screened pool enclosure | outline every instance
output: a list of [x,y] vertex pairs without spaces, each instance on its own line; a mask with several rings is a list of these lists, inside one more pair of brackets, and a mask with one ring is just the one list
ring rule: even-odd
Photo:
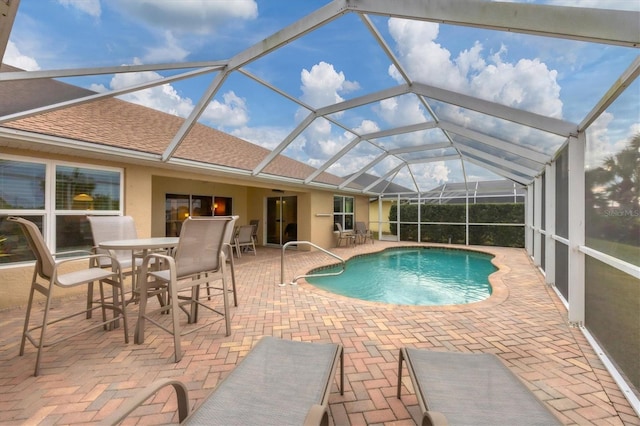
[[[104,2],[101,27],[87,23],[86,31],[100,35],[100,42],[91,48],[63,30],[72,22],[33,25],[41,0],[0,0],[0,51],[4,63],[23,69],[0,72],[0,97],[6,85],[54,78],[92,91],[70,99],[53,101],[43,92],[38,103],[26,103],[17,95],[0,114],[0,146],[40,151],[68,149],[89,157],[103,152],[135,161],[211,171],[226,176],[240,176],[369,196],[370,225],[379,237],[460,244],[504,244],[517,238],[567,307],[567,321],[580,328],[596,348],[637,411],[640,385],[640,128],[640,7],[636,2],[594,1],[591,8],[555,5],[583,2],[536,1],[502,2],[471,0],[346,0],[291,2],[247,1],[256,11],[221,25],[205,2],[156,2],[153,13],[142,13],[141,2]],[[52,138],[44,128],[40,133],[22,131],[21,120],[115,96],[184,117],[184,122],[159,155],[101,141]],[[196,123],[205,124],[270,149],[257,166],[249,170],[207,163],[177,155]],[[175,55],[155,56],[149,39],[128,38],[134,26],[168,30],[166,49]],[[312,166],[315,170],[302,178],[273,174],[269,168],[282,154]],[[292,8],[281,18],[262,19],[260,12],[276,7]],[[108,14],[125,17],[128,28],[107,26]],[[320,178],[326,173],[343,178],[333,185]],[[55,46],[55,58],[34,46]],[[364,174],[374,177],[367,185],[356,184]],[[164,13],[177,19],[152,20]],[[130,46],[129,56],[122,55],[121,46]],[[206,19],[219,23],[214,32]]]

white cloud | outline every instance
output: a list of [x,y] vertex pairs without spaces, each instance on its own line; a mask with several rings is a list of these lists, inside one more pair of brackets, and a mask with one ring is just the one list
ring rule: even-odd
[[184,60],[189,54],[189,52],[181,47],[178,40],[173,35],[170,31],[165,31],[165,44],[148,49],[146,54],[143,59],[145,63],[177,62]]
[[6,48],[2,62],[24,70],[31,71],[39,70],[40,67],[36,59],[22,54],[15,43],[11,41],[9,41]]
[[[510,106],[558,118],[562,117],[562,102],[560,98],[560,87],[557,82],[557,71],[548,69],[546,65],[538,59],[521,59],[515,63],[505,62],[502,57],[507,49],[504,45],[500,51],[486,58],[482,57],[483,46],[478,40],[468,49],[463,51],[454,59],[449,51],[435,41],[438,35],[439,24],[391,18],[388,23],[390,32],[396,43],[400,61],[414,80]],[[400,82],[404,82],[395,68],[391,66],[390,75]]]
[[346,80],[343,72],[337,72],[331,64],[322,61],[313,66],[310,71],[303,69],[301,73],[302,93],[301,99],[312,107],[320,107],[344,101],[339,93],[346,93],[360,88],[357,82],[350,82]]
[[[359,89],[359,83],[347,80],[343,72],[336,71],[332,64],[321,61],[309,70],[305,69],[301,70],[301,100],[313,107],[320,107],[334,104],[344,100],[341,95]],[[298,139],[299,146],[291,148],[289,155],[294,155],[298,158],[308,158],[309,163],[316,166],[321,163],[320,159],[326,159],[342,148],[353,135],[349,134],[343,134],[335,137],[332,133],[333,125],[326,119],[316,119]],[[299,120],[307,115],[307,111],[301,108],[296,113],[296,119]],[[374,124],[367,123],[365,125],[372,129]],[[339,116],[342,114],[338,113],[333,116]]]
[[427,119],[424,115],[417,97],[411,95],[385,99],[373,107],[374,111],[386,122],[394,126],[400,126],[413,124],[425,121]]
[[516,108],[555,118],[562,118],[562,102],[560,98],[560,87],[556,81],[557,71],[549,70],[545,64],[536,59],[521,59],[516,63],[506,63],[501,60],[500,55],[496,53],[493,57],[496,63],[487,66],[471,78],[470,85],[471,92],[478,97]]
[[332,124],[327,120],[321,118],[316,120],[304,131],[302,149],[308,157],[318,159],[327,159],[341,149],[348,139],[344,135],[336,137],[332,133]]
[[[363,134],[367,134],[377,132],[381,129],[380,128],[377,123],[371,120],[363,120],[358,127],[357,127],[353,129],[356,133],[361,135]],[[350,132],[349,135],[351,135]]]
[[99,18],[101,15],[101,7],[100,0],[57,0],[60,4],[68,8],[74,8],[95,18]]
[[279,145],[289,132],[289,130],[283,128],[267,126],[257,127],[251,127],[243,126],[228,132],[232,135],[268,149],[272,150]]
[[[451,53],[435,41],[439,32],[439,25],[434,23],[391,18],[388,22],[388,27],[391,35],[395,41],[400,61],[408,74],[416,81],[450,89],[455,91],[459,91],[466,86],[465,77],[451,58]],[[400,83],[406,83],[392,64],[389,69],[389,74]]]
[[249,121],[245,99],[239,97],[232,91],[223,94],[223,102],[213,100],[208,106],[202,116],[205,120],[217,127],[221,128],[228,127],[238,127],[243,126]]
[[258,15],[258,7],[255,0],[244,0],[222,1],[200,0],[181,1],[171,0],[110,0],[117,10],[125,16],[132,16],[144,22],[153,27],[178,32],[208,34],[214,32],[219,26],[227,24],[231,21],[254,20]]
[[423,164],[412,165],[411,168],[416,179],[421,185],[421,190],[427,190],[447,182],[450,180],[451,170],[444,161],[440,161],[438,162],[434,162]]
[[[190,114],[194,107],[193,101],[187,97],[183,97],[170,83],[123,95],[120,97],[127,101],[145,106],[177,116],[186,117]],[[201,119],[214,127],[220,128],[231,127],[239,127],[245,125],[248,121],[246,102],[231,91],[224,94],[222,102],[213,99],[202,114]],[[112,90],[118,90],[158,79],[162,77],[156,72],[140,72],[136,73],[126,73],[114,75],[108,87]],[[91,89],[102,93],[107,90],[103,85],[93,85]],[[137,59],[134,63],[141,63]]]

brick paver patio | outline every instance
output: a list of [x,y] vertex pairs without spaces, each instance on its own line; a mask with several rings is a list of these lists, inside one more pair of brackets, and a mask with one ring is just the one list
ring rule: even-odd
[[[45,349],[40,377],[32,377],[36,350],[29,345],[24,356],[18,356],[24,308],[0,311],[0,424],[79,424],[96,422],[123,403],[126,398],[156,379],[170,377],[186,382],[192,407],[198,405],[263,335],[271,335],[294,340],[341,342],[345,348],[345,394],[340,396],[335,381],[330,401],[331,421],[337,425],[413,425],[420,414],[410,381],[404,373],[402,400],[396,398],[398,347],[407,346],[451,351],[496,353],[565,424],[640,425],[640,421],[580,331],[568,325],[565,307],[521,249],[483,248],[495,255],[495,263],[502,269],[491,277],[495,295],[485,301],[464,306],[436,307],[406,307],[359,301],[323,292],[302,281],[299,285],[281,285],[280,250],[259,247],[257,256],[245,255],[237,263],[239,306],[232,308],[232,335],[226,338],[222,321],[182,338],[185,355],[179,363],[173,363],[172,337],[148,323],[144,345],[133,344],[133,331],[138,305],[129,305],[131,343],[125,344],[120,331],[91,331],[60,345]],[[175,399],[167,388],[154,397],[127,419],[126,424],[164,424],[177,421]],[[287,279],[334,260],[322,253],[287,251],[285,273]],[[376,241],[374,245],[332,249],[336,254],[345,257],[399,244]],[[82,303],[81,297],[57,305],[56,310],[61,311]],[[202,319],[212,318],[207,312],[203,312]]]

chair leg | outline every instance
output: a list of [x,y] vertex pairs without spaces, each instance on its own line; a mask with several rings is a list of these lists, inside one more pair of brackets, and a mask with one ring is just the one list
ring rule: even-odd
[[119,303],[119,307],[123,320],[125,343],[127,344],[129,343],[128,328],[128,321],[126,311],[125,291],[123,278],[121,275],[120,279],[120,283],[119,288],[120,292]]
[[106,312],[107,308],[113,311],[113,318],[110,323],[108,329],[119,328],[119,319],[122,318],[123,322],[123,328],[125,343],[129,343],[128,330],[128,324],[126,312],[126,303],[125,299],[123,277],[120,275],[118,282],[108,281],[101,281],[100,286],[101,296],[105,295],[103,288],[105,282],[111,285],[113,290],[113,295],[112,304],[106,303],[104,297],[101,298],[102,309],[103,313],[103,321],[107,323]]
[[[106,331],[111,329],[117,327],[117,323],[107,323],[107,319],[105,303],[104,290],[104,286],[102,280],[99,284],[100,296],[100,306],[102,314],[102,320],[104,324],[103,328]],[[89,284],[92,286],[93,282]],[[115,310],[113,313],[115,314]],[[115,298],[114,302],[115,304]],[[115,297],[115,293],[114,296]]]
[[27,335],[29,334],[29,327],[31,312],[34,296],[36,289],[35,284],[36,286],[36,275],[34,272],[27,308],[23,330],[19,355],[22,356],[24,355],[25,344],[27,339]]
[[180,361],[182,357],[181,344],[181,331],[179,321],[179,304],[180,304],[175,286],[176,285],[169,284],[170,290],[169,288],[170,294],[171,302],[173,306],[171,310],[173,326],[174,346],[174,354],[176,363]]
[[234,305],[236,308],[238,305],[236,288],[236,284],[235,271],[233,257],[231,256],[230,260],[231,278],[231,282],[233,295]]
[[221,269],[222,280],[223,296],[224,313],[226,330],[226,336],[230,336],[231,332],[231,327],[229,311],[228,292],[227,286],[226,271],[226,267],[223,262]]
[[[200,285],[192,287],[192,291],[190,309],[191,314],[189,318],[188,323],[197,323],[198,317],[199,306],[197,302],[199,299]],[[207,287],[209,286],[207,282]]]
[[40,337],[38,344],[34,376],[38,376],[40,368],[41,357],[42,351],[44,347],[47,327],[48,315],[51,308],[52,295],[53,285],[50,281],[49,286],[47,293],[47,299],[45,305],[41,330]]
[[87,295],[87,306],[86,319],[91,319],[92,317],[93,297],[93,282],[92,282],[88,284]]
[[140,292],[139,301],[139,308],[138,317],[135,328],[134,333],[134,343],[139,344],[144,343],[145,314],[146,310],[147,300],[147,292],[144,283]]

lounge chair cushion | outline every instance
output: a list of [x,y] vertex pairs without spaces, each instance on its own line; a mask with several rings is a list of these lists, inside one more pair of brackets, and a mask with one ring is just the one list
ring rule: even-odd
[[417,397],[422,399],[427,410],[441,413],[450,425],[536,425],[547,426],[561,423],[525,385],[518,377],[505,367],[498,357],[492,354],[442,352],[419,349],[404,348],[404,356],[416,390]]
[[241,362],[220,384],[186,421],[190,424],[225,425],[278,425],[291,424],[302,425],[310,410],[326,404],[327,387],[332,385],[338,351],[342,349],[339,345],[330,343],[311,343],[285,340],[266,336],[257,344]]

